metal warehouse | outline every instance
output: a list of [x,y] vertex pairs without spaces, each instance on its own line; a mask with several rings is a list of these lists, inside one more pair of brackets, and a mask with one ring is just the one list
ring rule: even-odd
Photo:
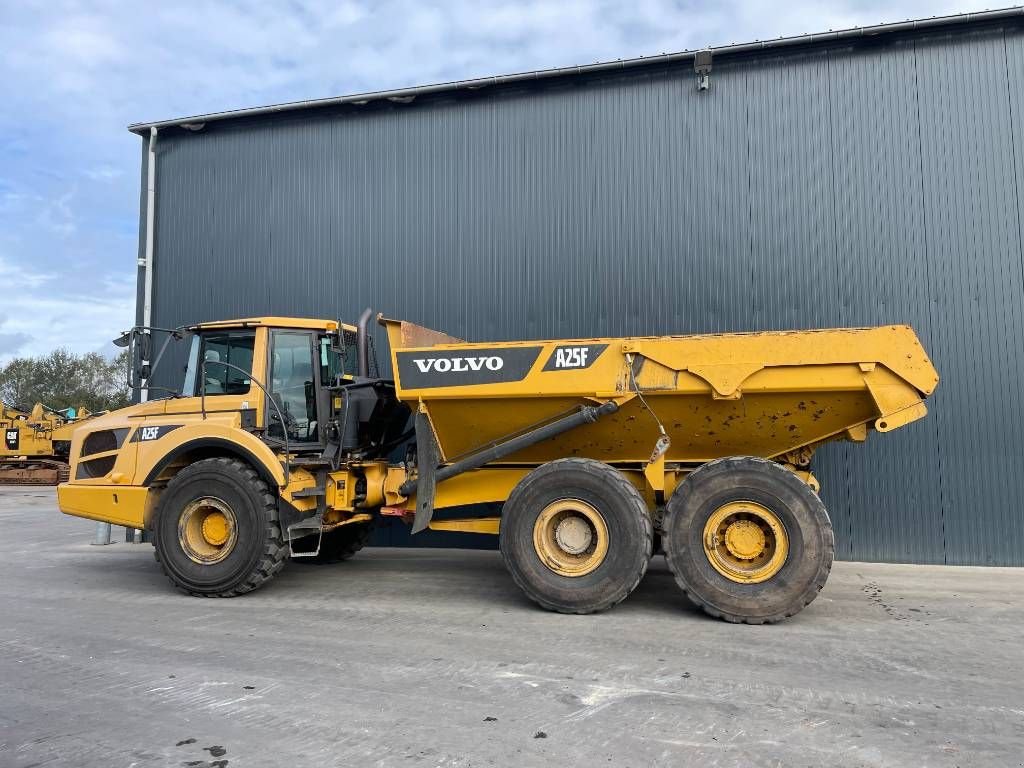
[[143,139],[138,323],[167,327],[248,315],[355,318],[365,306],[470,340],[643,335],[910,323],[915,327],[942,377],[928,417],[863,450],[838,443],[821,450],[815,465],[843,559],[960,564],[1024,565],[1024,517],[1017,506],[1022,484],[1021,347],[1024,299],[1021,214],[1024,180],[1024,14],[1008,9],[584,66],[131,125]]

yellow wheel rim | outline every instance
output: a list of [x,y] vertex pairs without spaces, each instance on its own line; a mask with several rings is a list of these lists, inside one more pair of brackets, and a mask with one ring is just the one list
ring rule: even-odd
[[536,554],[551,571],[563,576],[572,577],[584,576],[599,567],[607,555],[609,542],[608,530],[603,516],[591,504],[575,499],[563,499],[550,504],[541,512],[534,525],[533,538]]
[[233,549],[237,538],[237,523],[234,513],[226,503],[214,497],[202,497],[189,503],[182,512],[178,523],[179,542],[183,551],[192,560],[200,564],[211,564],[219,562],[228,556]]
[[787,560],[789,547],[788,536],[782,522],[774,512],[756,502],[740,501],[726,504],[715,511],[708,520],[704,528],[703,543],[705,555],[713,568],[731,581],[747,584],[764,582],[777,574]]

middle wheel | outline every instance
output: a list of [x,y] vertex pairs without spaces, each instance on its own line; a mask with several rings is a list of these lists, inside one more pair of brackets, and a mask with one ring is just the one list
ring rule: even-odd
[[558,612],[584,614],[605,610],[622,601],[639,583],[651,558],[653,535],[651,518],[641,494],[622,473],[610,466],[591,459],[572,458],[553,461],[532,471],[516,486],[503,508],[498,542],[505,564],[517,585],[539,606]]

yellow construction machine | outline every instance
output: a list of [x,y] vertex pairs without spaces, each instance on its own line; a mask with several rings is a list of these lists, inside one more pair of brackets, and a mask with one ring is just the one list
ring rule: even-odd
[[92,415],[84,409],[73,409],[55,410],[38,403],[28,412],[0,403],[0,429],[3,435],[3,442],[0,446],[0,485],[9,484],[54,485],[69,479],[68,457],[72,434],[79,421]]
[[[181,391],[92,419],[75,431],[71,448],[72,476],[57,492],[64,513],[152,531],[157,560],[173,584],[192,595],[235,596],[272,580],[290,556],[340,561],[356,553],[380,516],[396,516],[422,529],[495,534],[505,565],[527,596],[546,609],[591,614],[622,601],[643,577],[657,543],[685,594],[710,614],[732,621],[766,624],[793,615],[813,600],[824,584],[833,561],[833,531],[810,466],[815,449],[832,440],[862,441],[922,418],[939,377],[912,329],[905,326],[792,332],[478,343],[468,343],[408,322],[377,318],[387,329],[393,378],[378,377],[367,330],[369,310],[354,327],[333,321],[268,317],[202,324],[166,332],[189,348]],[[137,360],[149,361],[157,329],[135,329],[120,339]],[[483,502],[502,503],[500,517],[465,515],[466,507]],[[138,373],[148,381],[155,372],[144,362]]]

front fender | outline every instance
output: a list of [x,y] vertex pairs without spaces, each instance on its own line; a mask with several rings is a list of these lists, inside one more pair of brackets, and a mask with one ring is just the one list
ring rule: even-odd
[[152,420],[147,420],[146,426],[176,426],[151,442],[140,439],[134,484],[148,486],[153,483],[168,466],[181,457],[191,453],[217,453],[236,456],[252,465],[265,481],[279,488],[285,485],[284,469],[277,455],[264,443],[252,434],[233,425],[210,419],[197,424],[173,425],[173,416],[159,420],[166,423],[158,425]]

